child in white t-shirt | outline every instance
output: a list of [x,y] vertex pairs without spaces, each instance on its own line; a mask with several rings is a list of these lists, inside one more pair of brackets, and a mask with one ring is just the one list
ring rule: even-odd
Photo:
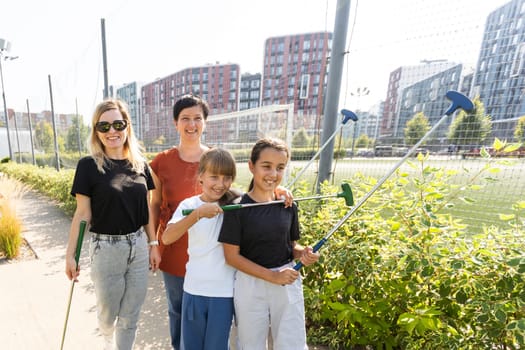
[[[171,244],[180,238],[184,233],[188,231],[188,248],[189,260],[186,266],[186,273],[183,287],[184,291],[182,305],[182,341],[185,349],[198,350],[212,349],[227,350],[233,314],[233,286],[235,269],[225,262],[222,244],[217,241],[223,219],[221,205],[227,204],[237,197],[230,189],[236,174],[235,160],[227,150],[214,148],[205,152],[201,157],[198,172],[198,179],[202,186],[202,193],[184,200],[179,204],[161,238],[164,244]],[[189,215],[182,214],[185,209],[194,209]]]

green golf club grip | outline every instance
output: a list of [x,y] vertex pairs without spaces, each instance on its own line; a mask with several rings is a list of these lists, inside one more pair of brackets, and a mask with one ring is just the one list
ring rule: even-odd
[[84,233],[87,225],[87,222],[84,220],[83,219],[80,223],[79,230],[79,235],[77,241],[76,249],[75,254],[75,260],[78,268],[79,259],[81,251]]
[[[224,211],[229,211],[233,210],[240,209],[243,207],[242,204],[233,204],[229,205],[221,206],[221,209]],[[184,209],[183,208],[182,213],[184,216],[188,215],[196,209]]]

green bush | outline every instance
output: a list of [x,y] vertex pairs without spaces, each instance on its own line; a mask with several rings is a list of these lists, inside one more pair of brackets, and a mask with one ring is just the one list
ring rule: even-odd
[[[308,329],[310,342],[326,343],[335,349],[523,349],[525,332],[525,242],[523,214],[525,202],[515,204],[515,215],[505,216],[509,223],[508,231],[489,227],[482,232],[467,237],[464,224],[446,212],[467,187],[460,189],[449,187],[451,173],[425,165],[425,157],[420,155],[410,166],[419,172],[414,176],[398,171],[395,177],[385,183],[331,238],[319,264],[307,268],[304,283]],[[328,201],[321,206],[317,203],[305,206],[301,204],[301,216],[310,218],[301,222],[304,236],[301,242],[315,242],[349,210],[339,201]],[[370,190],[378,181],[358,175],[348,183],[356,184],[353,189],[357,200]],[[324,192],[334,193],[335,189],[325,185]],[[493,171],[492,164],[488,164],[482,171]]]
[[74,169],[64,169],[57,172],[55,168],[47,167],[40,167],[27,164],[19,164],[12,162],[4,164],[0,164],[0,171],[15,179],[25,183],[33,189],[47,196],[56,201],[57,205],[68,214],[72,215],[76,207],[76,202],[74,197],[70,194],[74,173]]

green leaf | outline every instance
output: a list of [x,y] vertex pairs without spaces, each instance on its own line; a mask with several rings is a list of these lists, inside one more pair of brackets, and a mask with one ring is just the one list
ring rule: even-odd
[[341,303],[333,302],[329,303],[328,302],[329,307],[333,310],[336,311],[340,311],[347,310],[348,308],[348,306]]
[[461,290],[456,293],[456,301],[461,304],[465,304],[468,298],[466,294],[463,290]]
[[427,267],[423,268],[421,275],[424,277],[428,277],[432,276],[434,272],[434,268],[431,266],[425,266]]
[[521,146],[521,144],[517,143],[513,143],[515,144],[509,144],[504,147],[503,152],[505,153],[509,153],[518,150]]
[[504,148],[506,144],[507,143],[503,142],[497,138],[496,137],[493,144],[493,148],[497,151],[499,151]]
[[481,148],[480,152],[480,156],[483,158],[490,158],[490,154],[489,153],[484,146],[483,148]]
[[401,223],[396,221],[391,221],[391,220],[387,222],[390,224],[390,229],[393,231],[397,231],[401,227]]
[[507,318],[507,317],[506,313],[502,310],[498,309],[495,313],[495,317],[502,323],[505,323]]
[[470,204],[475,203],[475,200],[472,199],[467,197],[460,197],[459,199],[466,203]]
[[514,258],[507,261],[507,265],[512,266],[518,266],[520,263],[522,259],[519,257],[515,258]]
[[508,323],[506,327],[507,330],[512,330],[517,328],[518,327],[518,323],[516,321],[512,321]]
[[460,269],[464,267],[464,262],[459,260],[456,260],[452,262],[451,267],[456,270]]
[[439,289],[439,293],[442,298],[449,296],[451,289],[449,285],[444,285],[442,284]]
[[523,335],[519,333],[515,333],[516,341],[517,339],[518,344],[523,344],[521,345],[525,344],[525,339]]
[[481,323],[484,323],[488,321],[489,319],[489,315],[485,314],[484,314],[477,316],[477,321]]
[[508,221],[513,219],[515,218],[515,214],[499,214],[499,216],[500,220],[504,221]]

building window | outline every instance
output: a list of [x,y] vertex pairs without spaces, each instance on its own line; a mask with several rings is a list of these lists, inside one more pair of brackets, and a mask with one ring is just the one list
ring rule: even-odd
[[260,81],[258,80],[252,80],[251,83],[251,88],[259,88],[260,84]]
[[522,43],[517,49],[512,63],[511,72],[511,76],[518,76],[522,70],[524,65],[525,57],[525,43]]
[[309,85],[310,79],[310,75],[308,74],[303,74],[301,77],[300,93],[299,98],[302,99],[306,99],[308,96]]
[[310,48],[310,42],[309,40],[305,40],[304,43],[303,48],[304,46],[304,50],[309,50]]

